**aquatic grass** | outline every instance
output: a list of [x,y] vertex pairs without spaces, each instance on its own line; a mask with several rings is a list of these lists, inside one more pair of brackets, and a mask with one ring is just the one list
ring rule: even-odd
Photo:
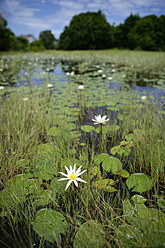
[[[24,246],[51,247],[82,247],[83,239],[91,247],[133,247],[158,246],[163,244],[164,204],[164,173],[163,169],[164,159],[163,147],[164,143],[164,137],[163,114],[158,111],[159,105],[150,98],[142,99],[140,95],[132,91],[127,92],[124,81],[121,91],[112,89],[100,78],[90,78],[79,75],[70,75],[69,82],[61,80],[49,72],[49,77],[44,83],[44,87],[33,88],[33,94],[29,94],[29,90],[24,87],[12,91],[4,101],[2,106],[0,123],[2,127],[1,136],[1,156],[2,160],[1,167],[1,190],[0,194],[1,202],[1,211],[0,220],[3,225],[0,231],[2,235],[1,244],[18,247]],[[81,176],[87,183],[74,188],[72,184],[65,192],[66,182],[57,182],[60,178],[59,171],[64,171],[64,167],[75,164],[88,171]],[[112,61],[116,70],[113,77],[117,78],[118,63],[123,61],[128,57],[132,56],[131,60],[127,62],[127,67],[133,60],[135,64],[139,60],[131,53],[111,51],[111,58],[98,52],[97,56],[92,51],[87,54],[96,56],[95,67],[98,61],[102,62],[101,68],[106,59]],[[106,115],[111,119],[103,128],[102,139],[105,145],[102,153],[98,149],[99,135],[100,131],[93,125],[92,118],[97,114]],[[82,52],[74,52],[70,55],[67,51],[63,56],[82,63]],[[82,100],[77,89],[78,82],[84,85]],[[52,93],[50,99],[47,84],[53,84]],[[80,65],[81,74],[86,68],[86,63]],[[56,220],[59,224],[60,234],[56,227]],[[149,60],[150,56],[144,61],[153,64]],[[44,63],[53,62],[52,54],[51,59]],[[29,98],[25,102],[22,98]],[[47,58],[46,53],[42,57]],[[41,227],[42,233],[38,232]]]

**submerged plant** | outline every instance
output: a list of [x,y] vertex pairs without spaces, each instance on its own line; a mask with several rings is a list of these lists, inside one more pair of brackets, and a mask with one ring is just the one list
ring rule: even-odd
[[76,165],[75,163],[73,169],[71,165],[70,166],[70,171],[65,165],[65,168],[67,172],[67,174],[66,174],[62,172],[59,173],[66,177],[67,178],[62,178],[57,181],[69,180],[66,186],[65,190],[69,187],[72,182],[74,182],[74,183],[78,188],[78,184],[77,180],[78,181],[85,183],[87,182],[78,177],[81,175],[88,170],[81,171],[81,167],[83,166],[80,166],[77,170],[76,172]]

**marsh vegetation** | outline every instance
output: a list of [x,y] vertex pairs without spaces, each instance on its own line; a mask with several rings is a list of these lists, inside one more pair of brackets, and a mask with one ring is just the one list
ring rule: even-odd
[[[0,247],[72,247],[76,248],[95,247],[162,247],[165,243],[165,197],[164,193],[165,185],[165,175],[164,171],[165,159],[165,127],[164,123],[165,111],[165,57],[163,52],[138,52],[107,50],[103,51],[83,51],[63,52],[59,51],[34,54],[1,54],[0,61],[0,101],[1,105],[0,118],[0,156],[1,160],[0,173],[0,219],[1,223],[0,234]],[[58,181],[65,169],[75,165],[87,171],[80,176],[86,183],[78,182],[78,187],[73,183],[66,189],[67,181]],[[102,122],[98,116],[103,117]]]

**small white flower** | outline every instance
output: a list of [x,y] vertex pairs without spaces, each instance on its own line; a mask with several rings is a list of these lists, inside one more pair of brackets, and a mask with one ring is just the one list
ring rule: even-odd
[[27,96],[26,98],[22,98],[23,101],[28,101],[29,98]]
[[114,78],[110,76],[109,78],[108,76],[108,80],[112,80]]
[[83,166],[80,166],[77,170],[76,172],[76,165],[75,163],[73,169],[71,165],[70,166],[70,171],[65,165],[65,168],[67,172],[67,174],[66,174],[62,172],[58,172],[67,178],[62,178],[57,181],[69,180],[66,186],[65,190],[69,187],[72,182],[74,182],[74,183],[78,188],[78,184],[77,180],[78,181],[85,183],[87,182],[78,177],[81,175],[88,170],[85,170],[81,172],[81,167]]
[[94,117],[96,118],[91,120],[94,121],[94,124],[107,124],[105,123],[110,120],[108,119],[110,118],[106,119],[107,116],[105,114],[102,118],[101,115],[98,115]]
[[53,87],[53,85],[51,84],[47,84],[48,89],[49,88]]
[[5,87],[4,86],[0,86],[0,90],[3,90]]
[[141,96],[142,101],[143,100],[147,99],[147,97],[145,96]]
[[84,85],[79,85],[78,88],[79,90],[83,90],[84,89]]
[[100,69],[99,71],[98,69],[98,73],[102,73],[104,71]]
[[111,70],[113,73],[117,71],[114,69]]
[[104,74],[102,74],[102,78],[106,78],[106,75]]

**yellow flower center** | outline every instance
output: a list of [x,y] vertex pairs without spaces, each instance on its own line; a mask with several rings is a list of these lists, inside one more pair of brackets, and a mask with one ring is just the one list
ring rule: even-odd
[[69,177],[69,178],[74,180],[76,178],[76,174],[71,174]]

